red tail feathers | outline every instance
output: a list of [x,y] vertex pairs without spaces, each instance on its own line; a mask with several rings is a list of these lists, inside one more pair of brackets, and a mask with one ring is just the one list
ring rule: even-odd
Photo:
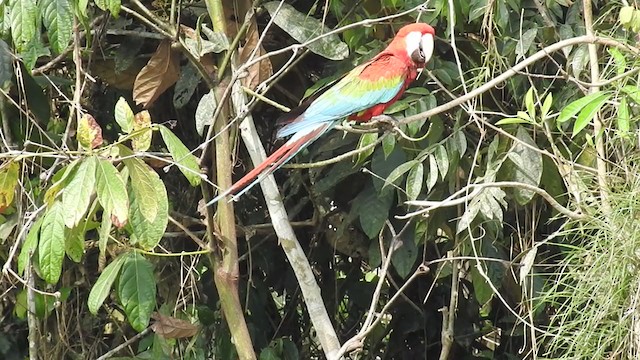
[[228,189],[221,193],[208,203],[207,206],[212,204],[229,195],[233,195],[232,200],[246,192],[291,159],[301,150],[310,144],[326,131],[331,128],[331,124],[321,124],[304,135],[300,133],[296,134],[277,150],[269,156],[261,163],[235,183]]

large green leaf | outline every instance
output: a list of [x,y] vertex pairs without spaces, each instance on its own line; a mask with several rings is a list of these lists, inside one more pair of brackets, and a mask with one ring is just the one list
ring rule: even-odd
[[[272,17],[275,23],[300,43],[304,43],[330,31],[321,21],[298,11],[292,6],[286,3],[279,1],[274,1],[262,4]],[[347,58],[349,54],[349,49],[346,43],[342,42],[336,34],[323,37],[307,45],[311,51],[326,58],[333,60],[341,60]]]
[[119,298],[123,306],[129,322],[136,331],[142,331],[148,326],[151,314],[156,305],[156,283],[153,272],[153,266],[148,260],[138,253],[131,253],[126,256],[120,274],[118,284],[118,292]]
[[609,95],[600,91],[598,91],[583,97],[570,103],[562,109],[556,121],[560,123],[566,122],[578,113],[587,105],[593,102],[597,102],[601,98],[608,97]]
[[[515,136],[521,141],[515,143],[507,156],[515,166],[511,174],[513,180],[519,182],[537,187],[540,183],[543,170],[543,164],[542,155],[537,151],[523,144],[524,143],[536,148],[538,147],[534,141],[523,127],[519,127]],[[513,189],[516,200],[519,204],[524,205],[532,199],[535,193],[529,190],[518,188]],[[506,161],[503,166],[508,166]]]
[[595,99],[591,102],[586,105],[580,112],[574,124],[572,135],[575,136],[583,129],[588,125],[589,125],[596,114],[609,98],[611,94],[604,94],[604,95]]
[[108,216],[113,216],[118,226],[122,226],[127,222],[129,215],[129,202],[125,184],[117,170],[109,161],[100,159],[97,163],[96,170],[96,190],[98,199]]
[[96,167],[97,160],[94,156],[83,159],[79,164],[75,173],[69,182],[64,188],[62,196],[62,204],[64,211],[64,222],[67,227],[71,228],[75,227],[84,216],[91,200],[91,196],[94,192]]
[[18,52],[26,50],[28,45],[36,35],[37,19],[38,12],[35,0],[11,0],[10,4],[11,32],[13,41]]
[[179,164],[178,168],[189,181],[192,186],[196,186],[199,185],[202,179],[200,175],[200,170],[197,159],[182,142],[176,135],[163,125],[159,125],[161,135],[174,161]]
[[60,202],[57,200],[47,212],[42,223],[40,234],[40,240],[38,249],[40,272],[43,279],[50,284],[56,284],[61,274],[63,260],[65,253],[65,233],[64,216],[65,210]]
[[60,53],[66,49],[72,37],[73,23],[73,14],[69,0],[41,0],[39,5],[40,5],[43,23],[46,28],[51,47],[55,53]]
[[112,286],[118,275],[128,255],[121,255],[105,267],[90,292],[87,301],[89,310],[92,314],[96,315],[100,307],[109,294]]
[[160,241],[166,229],[168,221],[168,201],[166,189],[163,182],[159,179],[155,179],[152,183],[153,191],[154,189],[153,199],[158,206],[156,218],[152,221],[148,221],[143,214],[141,209],[141,205],[144,199],[140,199],[135,191],[131,195],[131,208],[130,221],[132,229],[131,244],[138,244],[142,249],[150,250],[154,248]]
[[156,194],[156,184],[158,181],[162,183],[159,178],[158,174],[141,160],[137,158],[131,158],[123,160],[129,170],[131,181],[132,190],[135,197],[138,200],[137,205],[144,218],[149,222],[153,222],[158,214],[159,205]]

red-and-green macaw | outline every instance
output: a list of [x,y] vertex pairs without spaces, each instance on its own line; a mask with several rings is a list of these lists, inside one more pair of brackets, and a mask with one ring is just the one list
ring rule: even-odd
[[412,23],[401,28],[386,49],[367,62],[355,68],[311,102],[292,112],[293,116],[288,116],[286,123],[277,133],[278,138],[291,137],[287,142],[228,189],[217,196],[208,205],[213,203],[228,195],[238,197],[291,159],[299,152],[336,125],[345,117],[357,121],[368,121],[374,116],[380,115],[392,104],[400,98],[410,83],[416,79],[418,68],[423,68],[433,55],[435,30],[429,25],[424,23]]

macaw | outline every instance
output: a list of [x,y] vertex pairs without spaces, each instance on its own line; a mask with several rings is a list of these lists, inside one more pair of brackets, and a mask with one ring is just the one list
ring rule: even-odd
[[386,49],[367,62],[356,67],[324,92],[311,101],[306,102],[286,116],[286,125],[278,130],[277,138],[292,137],[267,158],[228,189],[220,194],[206,205],[212,204],[228,195],[240,196],[291,159],[299,152],[347,117],[351,120],[363,122],[381,114],[392,104],[400,98],[410,83],[417,78],[417,68],[423,68],[433,55],[435,30],[429,25],[424,23],[412,23],[401,28]]

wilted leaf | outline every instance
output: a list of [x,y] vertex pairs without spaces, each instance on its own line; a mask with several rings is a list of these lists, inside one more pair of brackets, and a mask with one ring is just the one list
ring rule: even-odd
[[132,138],[132,147],[134,151],[144,151],[148,150],[151,144],[152,136],[151,122],[151,118],[149,112],[145,110],[135,115],[133,125],[133,129],[135,134]]
[[13,201],[15,193],[15,189],[18,184],[19,174],[19,163],[12,161],[4,164],[0,169],[0,213],[2,213]]
[[96,167],[97,160],[94,156],[83,159],[79,164],[75,173],[69,182],[64,188],[62,196],[62,206],[64,210],[64,222],[67,227],[71,228],[75,227],[84,216],[90,203],[91,197],[94,191]]
[[199,327],[185,320],[163,315],[156,312],[152,314],[152,318],[156,320],[151,327],[155,333],[165,338],[177,339],[181,338],[192,337],[199,331]]
[[142,105],[147,108],[163,93],[177,81],[179,77],[179,57],[173,53],[170,40],[163,40],[159,45],[156,51],[152,56],[147,64],[140,72],[136,78],[133,91],[133,97],[137,105]]
[[153,272],[153,265],[145,258],[141,255],[134,252],[127,255],[124,260],[118,282],[118,292],[119,298],[123,306],[129,322],[135,330],[139,332],[145,329],[148,325],[151,314],[156,305],[156,283]]
[[[263,5],[278,26],[284,30],[296,40],[302,44],[330,31],[321,21],[298,11],[292,5],[278,1],[274,1],[263,4]],[[333,35],[323,37],[307,45],[311,51],[326,58],[333,60],[341,60],[347,58],[349,54],[349,49],[346,43],[342,42],[337,35]]]
[[42,223],[40,234],[40,240],[38,250],[40,270],[43,279],[50,284],[56,284],[61,274],[62,267],[65,251],[64,215],[65,211],[61,203],[57,201],[53,205],[47,212]]
[[189,181],[192,186],[196,186],[199,185],[202,179],[200,176],[200,170],[197,159],[182,142],[176,135],[163,125],[159,125],[160,131],[164,141],[174,161],[180,165],[179,169]]
[[127,222],[129,207],[128,197],[125,185],[117,170],[109,161],[100,159],[97,163],[96,170],[96,191],[98,199],[104,210],[103,218],[113,216],[115,219],[116,226],[121,227]]
[[92,314],[96,315],[100,307],[109,294],[112,286],[118,275],[127,256],[128,255],[122,255],[111,262],[102,272],[91,290],[87,301],[89,310]]
[[204,126],[212,126],[212,119],[215,112],[216,106],[216,100],[214,90],[211,90],[201,98],[196,109],[195,118],[195,123],[198,134],[202,136],[204,133]]
[[[242,78],[243,85],[251,89],[255,89],[261,82],[269,78],[272,74],[273,70],[270,58],[266,58],[248,68],[248,73],[246,77]],[[258,29],[255,17],[254,17],[248,31],[247,32],[245,45],[241,48],[239,57],[240,63],[244,63],[248,61],[251,54],[259,43],[259,37]],[[261,44],[255,56],[260,56],[266,54],[266,52]]]
[[184,41],[190,52],[200,58],[206,54],[213,53],[219,53],[228,49],[229,49],[229,42],[225,34],[212,31],[204,26],[202,28],[209,40],[204,39],[193,29],[182,24],[180,27],[181,32],[185,35]]
[[102,132],[101,128],[92,115],[88,114],[85,114],[80,118],[77,130],[76,137],[78,141],[82,147],[88,150],[94,149],[99,146],[103,144]]
[[48,31],[48,36],[51,47],[55,53],[61,53],[66,49],[72,37],[73,19],[73,15],[69,0],[41,0],[40,4],[43,23]]
[[19,53],[21,53],[28,48],[27,46],[36,35],[38,10],[37,12],[36,0],[15,0],[10,2],[11,33],[15,47]]
[[535,258],[537,254],[537,247],[532,247],[527,253],[522,260],[521,265],[519,276],[519,281],[520,285],[524,285],[524,281],[529,274],[534,264]]
[[134,126],[134,114],[126,100],[122,97],[120,97],[115,106],[114,115],[116,121],[124,133],[128,134],[133,130]]

